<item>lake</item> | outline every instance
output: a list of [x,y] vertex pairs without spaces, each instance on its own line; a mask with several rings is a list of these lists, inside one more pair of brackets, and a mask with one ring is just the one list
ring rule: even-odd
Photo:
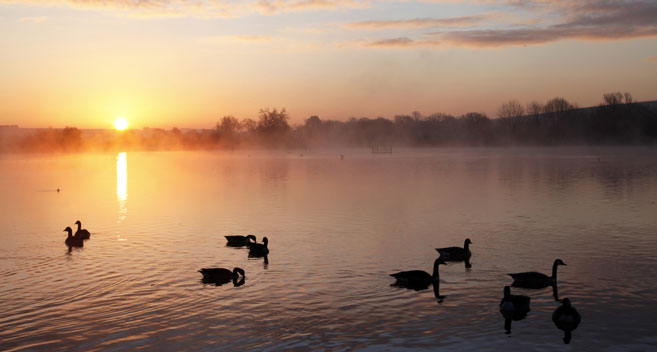
[[[657,341],[657,147],[587,148],[395,149],[392,154],[372,154],[369,150],[190,152],[133,152],[114,154],[0,155],[0,281],[0,350],[244,350],[249,351],[302,350],[543,350],[612,351],[656,349]],[[557,257],[568,265],[558,267],[558,298],[569,298],[583,319],[568,346],[550,318],[558,305],[550,288],[533,290],[512,287],[512,293],[531,296],[531,311],[506,334],[499,304],[505,286],[513,282],[507,273],[535,271],[548,273]],[[393,286],[392,272],[419,269],[431,272],[437,247],[462,246],[465,238],[472,239],[470,268],[459,262],[440,266],[439,299],[431,288],[418,291]],[[206,267],[244,268],[247,278],[242,286],[202,284],[199,269]],[[248,249],[227,247],[224,235],[249,234],[269,238],[269,258],[248,258]],[[66,248],[63,229],[78,220],[92,233],[82,248]]]

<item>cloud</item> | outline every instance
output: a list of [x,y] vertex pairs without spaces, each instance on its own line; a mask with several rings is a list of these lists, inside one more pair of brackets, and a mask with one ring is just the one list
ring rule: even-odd
[[414,40],[407,37],[400,37],[396,38],[385,39],[364,43],[363,42],[363,46],[369,47],[384,48],[406,48],[411,47],[434,46],[439,45],[439,41],[425,40]]
[[134,17],[169,16],[225,17],[237,17],[246,15],[250,13],[273,14],[291,11],[367,7],[371,0],[52,0],[0,0],[5,3],[19,3],[51,6],[56,5],[67,5],[72,7],[114,12],[118,14]]
[[586,40],[615,40],[657,36],[657,2],[639,1],[634,1],[632,6],[618,6],[603,1],[597,3],[588,3],[578,8],[574,8],[573,14],[562,22],[544,26],[528,27],[508,29],[480,29],[439,33],[433,33],[446,42],[456,45],[483,47],[493,47],[509,45],[530,44],[539,44],[569,39]]
[[32,16],[30,17],[23,17],[18,20],[19,22],[36,23],[40,23],[45,21],[49,18],[46,16]]
[[266,13],[274,13],[288,11],[302,10],[325,9],[352,8],[363,8],[368,7],[370,1],[346,0],[267,0],[257,0],[257,5],[261,12]]
[[[447,29],[422,33],[419,40],[406,36],[367,42],[364,46],[371,47],[388,46],[392,47],[441,46],[474,47],[486,48],[516,45],[542,44],[564,40],[577,40],[598,41],[619,40],[650,37],[657,37],[657,0],[629,0],[623,1],[601,0],[570,1],[562,0],[527,0],[525,1],[488,1],[516,8],[521,7],[532,16],[541,15],[547,20],[541,21],[526,21],[493,26],[482,21],[472,23],[477,28],[467,29]],[[400,28],[410,28],[415,24],[419,29],[421,22],[430,23],[427,18],[421,21],[408,20],[369,22],[360,22],[372,27],[392,28],[396,26]],[[469,2],[486,2],[483,0],[473,0]]]
[[244,43],[251,43],[253,44],[269,42],[276,40],[275,37],[255,35],[218,35],[216,36],[211,36],[201,37],[197,39],[198,42],[204,44],[222,44],[239,42]]
[[487,19],[489,15],[474,15],[472,16],[467,16],[447,18],[420,18],[400,20],[365,21],[350,23],[348,27],[353,28],[376,29],[401,28],[411,29],[418,28],[447,27],[451,27],[472,26],[480,23]]

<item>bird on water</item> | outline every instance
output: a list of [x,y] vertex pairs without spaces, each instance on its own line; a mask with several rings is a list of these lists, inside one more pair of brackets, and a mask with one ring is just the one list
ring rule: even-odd
[[506,334],[511,334],[511,322],[524,319],[530,310],[530,297],[522,295],[512,295],[509,286],[504,286],[504,296],[499,305],[500,312],[505,319],[505,323],[504,327]]
[[511,274],[507,274],[512,277],[514,281],[512,285],[516,287],[535,288],[543,288],[549,286],[556,286],[557,281],[557,267],[560,265],[567,265],[560,259],[555,259],[552,269],[552,276],[548,276],[542,273],[534,272],[526,272]]
[[434,261],[433,270],[433,275],[421,270],[403,271],[389,275],[396,279],[396,282],[392,285],[416,289],[416,290],[428,288],[429,285],[439,283],[439,264],[446,264],[442,258],[443,257],[439,257]]
[[75,223],[78,227],[76,232],[74,236],[77,237],[79,237],[83,239],[89,239],[90,237],[90,232],[86,229],[82,229],[80,220],[77,220]]
[[235,267],[232,271],[228,269],[222,268],[203,268],[197,271],[203,275],[202,283],[213,283],[217,285],[217,286],[233,281],[235,286],[239,286],[238,281],[241,278],[240,282],[243,283],[245,277],[245,273],[243,269]]
[[574,308],[572,306],[569,298],[564,298],[560,307],[559,307],[553,312],[552,319],[555,324],[559,329],[564,331],[564,336],[563,340],[565,344],[569,344],[572,338],[572,331],[576,329],[581,321],[581,317],[578,311]]
[[236,247],[247,246],[253,243],[256,243],[256,238],[254,235],[250,234],[246,236],[240,235],[223,236],[226,238],[227,242],[227,246],[232,246]]
[[456,247],[436,248],[436,250],[445,261],[460,261],[469,259],[471,256],[471,252],[468,245],[472,244],[471,240],[467,237],[464,242],[464,248]]
[[254,257],[260,257],[265,256],[269,253],[268,244],[268,238],[263,236],[262,243],[253,243],[249,244],[249,256]]
[[73,236],[72,230],[70,227],[66,227],[63,231],[68,232],[68,236],[65,241],[65,244],[70,247],[83,247],[83,239],[80,237]]

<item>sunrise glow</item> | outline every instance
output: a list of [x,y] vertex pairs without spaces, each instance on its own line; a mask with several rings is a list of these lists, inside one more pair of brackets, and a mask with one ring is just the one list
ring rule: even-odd
[[129,124],[127,120],[125,118],[121,117],[118,117],[114,122],[115,129],[122,131],[122,130],[126,130]]

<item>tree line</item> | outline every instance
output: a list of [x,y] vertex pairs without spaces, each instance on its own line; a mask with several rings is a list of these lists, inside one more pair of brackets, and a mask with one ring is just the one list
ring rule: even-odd
[[486,114],[471,112],[460,116],[438,113],[425,116],[416,111],[408,115],[398,115],[391,119],[381,118],[351,118],[345,121],[324,120],[312,115],[299,126],[291,126],[286,109],[260,109],[257,119],[238,119],[233,116],[223,116],[212,129],[190,130],[149,128],[140,130],[116,131],[103,131],[90,134],[73,127],[42,130],[30,135],[3,141],[0,145],[5,150],[44,152],[51,151],[68,152],[85,151],[266,148],[362,147],[374,145],[439,146],[568,145],[595,144],[657,144],[657,109],[654,103],[635,103],[629,93],[614,92],[604,94],[600,105],[590,108],[581,108],[561,97],[550,99],[546,103],[532,102],[524,105],[514,99],[499,106],[497,118],[489,118]]

